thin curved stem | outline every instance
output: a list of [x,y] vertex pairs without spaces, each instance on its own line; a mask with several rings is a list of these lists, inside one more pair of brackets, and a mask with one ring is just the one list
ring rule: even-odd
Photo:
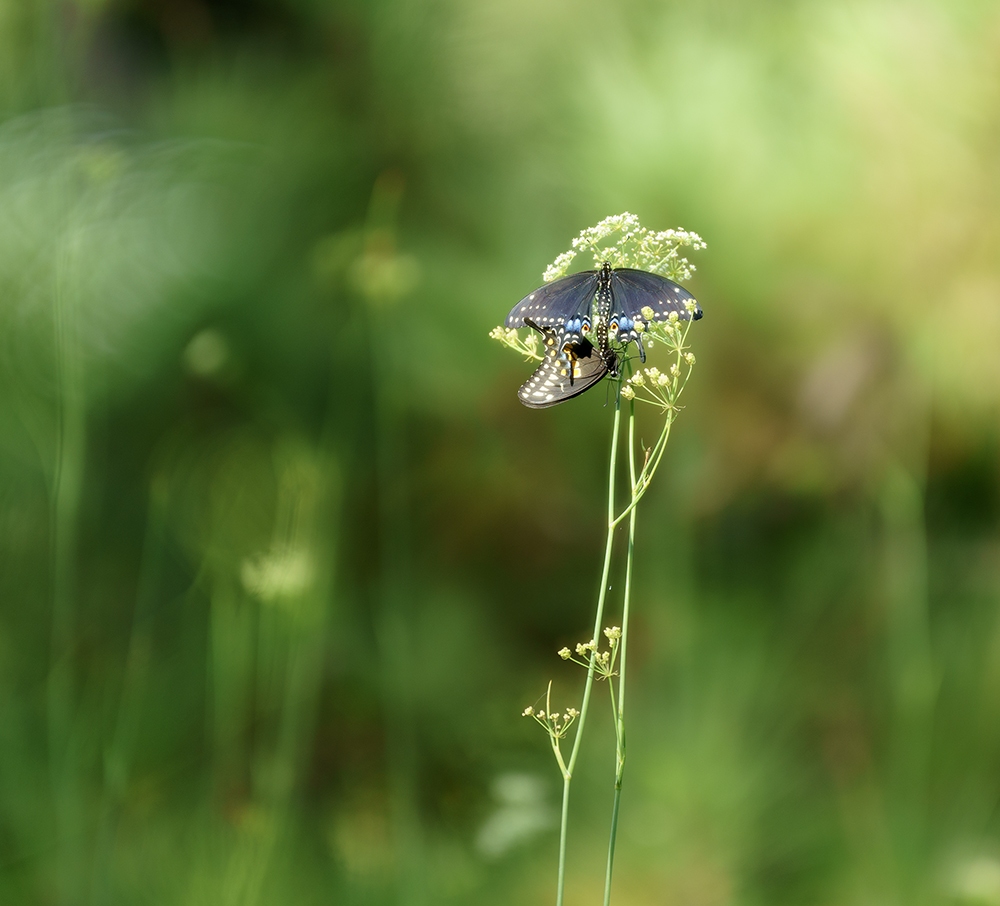
[[617,708],[613,708],[616,725],[616,766],[614,795],[604,895],[604,906],[610,906],[611,887],[622,785],[626,755],[625,714],[625,701],[627,654],[636,516],[637,492],[639,488],[637,480],[635,457],[635,419],[634,402],[630,402],[628,433],[630,486],[631,498],[624,592],[621,637],[619,644],[619,675]]
[[[568,762],[563,770],[563,794],[562,798],[556,906],[563,906],[564,895],[570,785],[574,768],[578,757],[589,707],[595,672],[596,650],[591,652],[582,702],[573,744]],[[593,637],[595,641],[599,636],[607,593],[615,524],[615,483],[620,423],[620,396],[616,397],[612,432],[608,485],[608,526],[604,559],[596,612]]]
[[[609,472],[608,509],[608,528],[603,568],[592,639],[596,642],[600,633],[608,588],[608,581],[613,543],[613,531],[617,522],[615,518],[615,496],[614,489],[618,447],[618,439],[620,423],[620,400],[616,402],[611,449],[611,459]],[[578,727],[568,765],[568,769],[571,774],[578,756],[595,674],[596,653],[592,652],[589,661],[588,670],[580,716],[578,720]]]
[[[677,414],[676,403],[683,392],[691,375],[693,365],[689,364],[682,382],[678,377],[674,379],[672,402],[673,406],[667,410],[665,423],[660,435],[648,453],[638,478],[632,473],[632,493],[630,502],[614,520],[612,525],[616,526],[632,513],[646,492],[659,465],[668,442],[672,426]],[[680,340],[675,347],[675,363],[679,369],[683,360],[686,338],[691,325],[689,321]],[[634,417],[634,411],[629,417]]]
[[633,513],[638,503],[646,493],[662,457],[670,432],[674,418],[672,412],[668,418],[660,437],[654,445],[649,455],[649,460],[633,491],[632,497],[629,504],[614,519],[613,526],[617,527],[625,518]]

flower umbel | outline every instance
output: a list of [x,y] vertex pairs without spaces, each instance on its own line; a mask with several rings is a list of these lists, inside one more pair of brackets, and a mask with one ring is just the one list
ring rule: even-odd
[[544,709],[537,709],[531,705],[523,710],[522,716],[531,717],[548,733],[552,750],[565,782],[569,780],[571,770],[563,756],[560,743],[581,713],[578,709],[570,707],[561,713],[552,709],[551,701],[552,684],[550,680],[546,693]]
[[651,322],[644,340],[647,347],[659,342],[666,346],[673,355],[674,360],[665,374],[655,367],[650,367],[639,370],[624,382],[621,392],[622,398],[631,401],[635,400],[657,406],[661,411],[676,414],[680,409],[678,400],[686,385],[696,361],[686,344],[687,334],[692,322],[682,321],[672,313],[671,318],[664,322]]
[[595,674],[599,679],[609,679],[616,674],[615,669],[615,662],[622,631],[618,626],[604,628],[603,633],[609,644],[608,650],[601,651],[596,640],[578,643],[575,647],[575,654],[565,647],[557,653],[562,659],[571,661],[587,669],[590,669],[590,658],[593,657]]
[[522,712],[522,716],[529,716],[534,718],[549,734],[554,739],[562,739],[580,712],[574,708],[568,708],[564,713],[554,712],[548,712],[543,709],[536,710],[530,706]]
[[565,275],[577,254],[591,252],[596,268],[607,261],[614,267],[630,267],[656,273],[678,281],[689,280],[696,267],[680,254],[681,247],[699,251],[707,245],[697,233],[679,229],[654,232],[642,227],[637,217],[628,212],[606,218],[596,225],[585,229],[572,242],[570,250],[559,255],[542,275],[545,282],[550,282]]

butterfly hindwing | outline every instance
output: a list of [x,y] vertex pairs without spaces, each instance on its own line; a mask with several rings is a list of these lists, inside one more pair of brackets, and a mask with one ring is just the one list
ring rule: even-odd
[[526,319],[532,321],[541,328],[559,328],[574,318],[589,316],[591,305],[598,287],[599,273],[593,270],[576,273],[544,285],[526,296],[511,309],[505,321],[505,326],[509,328],[519,328],[525,325]]
[[601,380],[608,372],[608,365],[597,349],[587,339],[570,338],[564,330],[537,327],[544,337],[545,349],[544,358],[534,372],[518,391],[519,398],[524,405],[531,408],[545,408],[555,405],[580,394]]
[[[631,321],[642,319],[642,308],[648,306],[654,310],[654,321],[665,321],[672,312],[676,312],[681,319],[698,319],[702,317],[702,310],[689,292],[678,284],[664,277],[649,272],[627,268],[617,268],[612,271],[612,288],[615,296],[613,316],[624,317]],[[687,301],[695,302],[693,315],[687,311]]]

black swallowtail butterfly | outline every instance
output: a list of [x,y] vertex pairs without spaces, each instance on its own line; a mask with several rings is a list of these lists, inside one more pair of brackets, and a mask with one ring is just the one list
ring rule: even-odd
[[[648,272],[627,268],[613,268],[606,261],[600,270],[590,270],[570,275],[538,288],[515,305],[505,320],[505,327],[516,328],[527,325],[543,334],[546,354],[536,370],[517,392],[522,404],[532,408],[543,408],[555,405],[580,394],[598,382],[608,373],[617,375],[620,355],[631,341],[637,344],[641,360],[646,361],[640,330],[645,324],[641,309],[648,307],[654,311],[653,321],[665,321],[673,311],[682,319],[701,319],[702,311],[688,291],[667,278]],[[689,301],[694,302],[693,314],[686,309]],[[596,345],[588,338],[593,329]]]

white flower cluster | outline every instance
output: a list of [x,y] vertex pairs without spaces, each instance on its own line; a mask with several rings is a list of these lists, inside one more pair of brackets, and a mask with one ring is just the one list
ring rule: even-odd
[[[565,275],[577,254],[589,250],[597,267],[607,260],[614,267],[631,267],[660,274],[675,280],[687,280],[694,273],[695,267],[678,252],[682,248],[700,250],[706,248],[706,244],[698,234],[680,229],[652,232],[643,227],[636,216],[628,212],[604,218],[598,225],[584,229],[572,242],[571,250],[561,253],[546,270],[543,277],[544,282],[550,282]],[[614,236],[614,241],[606,242]]]
[[[576,255],[576,251],[571,250],[562,253],[547,267],[543,275],[543,282],[550,282],[564,275]],[[577,241],[578,240],[574,240],[574,245]]]
[[265,602],[271,602],[299,595],[309,590],[315,580],[315,566],[308,552],[304,550],[282,547],[244,559],[241,565],[240,578],[245,589]]

